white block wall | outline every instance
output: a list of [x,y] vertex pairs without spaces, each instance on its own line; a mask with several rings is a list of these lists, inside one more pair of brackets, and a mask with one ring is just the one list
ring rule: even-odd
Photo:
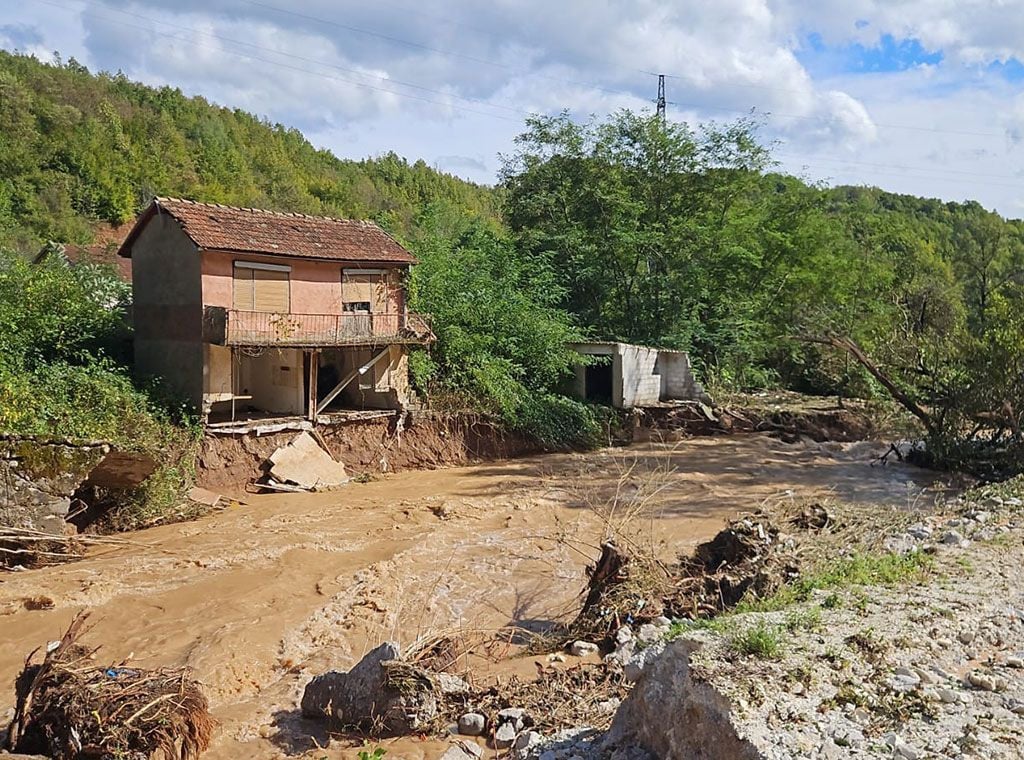
[[621,363],[621,403],[616,405],[625,408],[654,405],[660,400],[662,380],[655,370],[659,352],[652,348],[620,343],[616,361]]

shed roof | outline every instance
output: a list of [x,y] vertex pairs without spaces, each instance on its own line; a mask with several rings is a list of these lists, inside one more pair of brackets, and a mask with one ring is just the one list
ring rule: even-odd
[[132,245],[150,219],[157,213],[166,213],[175,219],[185,233],[199,249],[234,251],[286,257],[299,257],[329,260],[408,264],[415,263],[413,255],[374,222],[342,219],[228,206],[173,198],[156,198],[140,216],[119,250],[119,255],[130,258]]
[[122,281],[130,284],[132,280],[132,263],[130,259],[122,258],[117,255],[117,246],[113,243],[83,246],[72,244],[60,244],[59,248],[55,250],[49,245],[42,248],[32,261],[40,264],[50,253],[60,253],[69,264],[88,264],[112,267]]

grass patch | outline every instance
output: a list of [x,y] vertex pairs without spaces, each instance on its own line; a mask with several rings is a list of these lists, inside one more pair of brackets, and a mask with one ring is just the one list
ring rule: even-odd
[[755,625],[736,632],[729,638],[729,645],[736,652],[742,655],[757,657],[763,659],[775,659],[780,656],[783,648],[783,638],[785,631],[783,627],[770,624],[764,621],[758,621]]
[[[776,611],[809,600],[813,591],[872,585],[889,586],[923,580],[931,570],[933,563],[931,556],[919,551],[904,553],[868,554],[858,553],[829,562],[823,567],[798,579],[772,595],[763,599],[743,601],[736,607],[736,612],[765,612]],[[833,601],[825,606],[838,605],[839,599],[833,594],[828,597]]]
[[785,628],[790,631],[805,630],[811,631],[820,629],[822,621],[821,607],[817,606],[813,606],[806,609],[796,610],[790,613],[787,617],[785,623]]
[[667,640],[672,641],[688,633],[701,630],[706,630],[720,634],[727,632],[732,626],[734,621],[727,615],[722,615],[714,618],[690,620],[678,620],[673,622],[665,636]]

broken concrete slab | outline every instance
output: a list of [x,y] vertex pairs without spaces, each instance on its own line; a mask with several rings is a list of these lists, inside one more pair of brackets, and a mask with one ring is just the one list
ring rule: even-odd
[[307,490],[326,490],[344,485],[349,480],[344,465],[334,460],[326,450],[307,432],[303,431],[287,445],[276,450],[269,458],[270,465],[269,474],[272,478],[281,483],[289,483]]
[[190,501],[207,506],[215,509],[224,497],[220,494],[198,486],[194,486],[188,492],[187,497]]

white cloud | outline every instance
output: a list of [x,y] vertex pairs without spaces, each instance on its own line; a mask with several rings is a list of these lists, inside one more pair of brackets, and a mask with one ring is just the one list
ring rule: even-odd
[[[1019,192],[1005,186],[1024,154],[1024,98],[1019,87],[984,72],[988,63],[1024,55],[1024,1],[944,0],[679,0],[675,1],[509,0],[450,0],[442,12],[409,0],[303,0],[179,0],[172,5],[136,0],[58,1],[76,9],[53,23],[42,4],[22,4],[4,23],[39,30],[38,50],[58,49],[96,68],[117,69],[149,83],[166,84],[303,129],[317,145],[354,157],[394,150],[482,181],[494,181],[498,151],[507,152],[527,113],[569,110],[582,117],[622,108],[653,107],[657,72],[669,73],[670,114],[727,121],[751,110],[770,113],[765,137],[782,140],[785,164],[811,175],[957,199],[973,195],[1016,214]],[[838,49],[853,43],[875,45],[882,34],[917,38],[926,49],[943,51],[941,64],[916,66],[897,74],[819,75],[802,64],[807,35],[813,32]]]

